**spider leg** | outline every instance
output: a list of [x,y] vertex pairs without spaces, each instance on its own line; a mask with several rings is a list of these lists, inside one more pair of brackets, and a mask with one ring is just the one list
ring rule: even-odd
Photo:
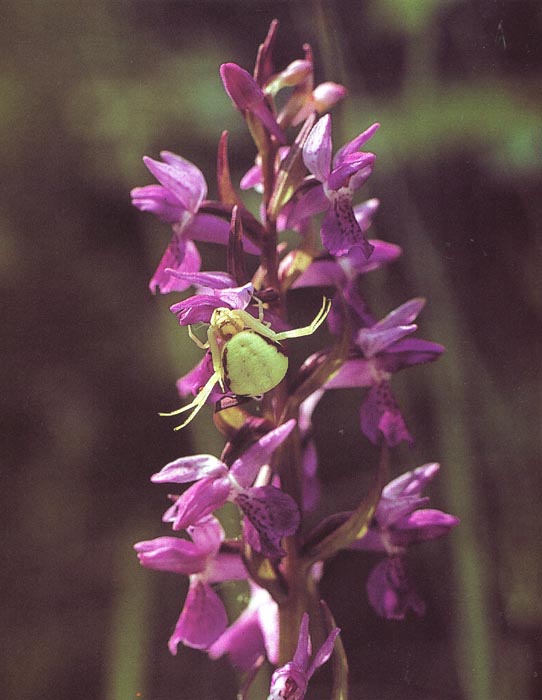
[[219,375],[215,372],[209,379],[207,382],[191,403],[174,411],[166,413],[159,413],[160,416],[165,416],[167,417],[177,415],[187,411],[191,411],[187,419],[180,425],[175,427],[174,430],[177,431],[183,428],[192,421],[192,420],[202,408],[213,389],[215,385],[219,380]]
[[306,327],[285,331],[278,333],[274,333],[273,340],[279,342],[286,339],[300,337],[310,335],[316,331],[326,318],[331,308],[331,300],[324,297],[321,309],[311,323]]
[[188,325],[188,334],[191,340],[201,349],[205,349],[209,348],[209,344],[208,342],[204,343],[202,343],[200,339],[196,336],[192,329],[192,325]]
[[258,308],[258,321],[264,325],[268,327],[270,326],[270,322],[268,322],[264,321],[264,309],[263,302],[257,297],[253,297],[253,299],[257,302]]
[[206,346],[210,348],[212,361],[214,372],[217,377],[223,392],[225,392],[224,379],[224,371],[220,348],[218,344],[216,334],[211,325],[208,330],[207,334],[208,340]]
[[261,335],[275,341],[276,332],[274,331],[264,322],[254,318],[251,314],[243,310],[236,310],[235,313],[243,322],[246,328],[248,328]]

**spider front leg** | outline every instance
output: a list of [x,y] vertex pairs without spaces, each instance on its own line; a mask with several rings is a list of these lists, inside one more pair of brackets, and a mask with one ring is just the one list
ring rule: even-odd
[[331,299],[324,298],[322,306],[319,312],[310,325],[305,327],[276,333],[261,322],[257,320],[245,311],[237,311],[238,316],[242,319],[246,327],[261,335],[270,339],[274,342],[279,342],[286,339],[310,335],[316,331],[326,318],[331,308]]
[[258,306],[258,321],[267,327],[271,326],[269,322],[264,321],[264,307],[263,303],[259,298],[254,296],[253,298],[256,302]]
[[201,349],[208,349],[209,347],[209,342],[203,343],[202,342],[195,334],[192,329],[192,325],[188,325],[188,334],[190,339]]
[[311,323],[307,326],[300,328],[276,333],[274,340],[279,341],[279,342],[286,339],[305,336],[313,334],[325,320],[331,309],[331,300],[324,297],[321,309]]
[[199,392],[192,402],[174,411],[165,413],[159,413],[160,416],[165,416],[167,417],[177,415],[187,411],[191,411],[187,419],[180,425],[175,427],[174,430],[176,431],[180,430],[190,423],[205,404],[214,387],[220,380],[219,374],[215,371],[204,386]]

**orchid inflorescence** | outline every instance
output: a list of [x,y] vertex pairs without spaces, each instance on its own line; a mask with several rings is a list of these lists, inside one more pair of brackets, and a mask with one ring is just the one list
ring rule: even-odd
[[[214,424],[227,440],[222,457],[202,454],[177,458],[151,477],[154,483],[192,484],[179,495],[173,495],[162,520],[187,536],[163,536],[134,545],[142,565],[190,577],[184,608],[168,644],[173,655],[180,644],[206,651],[213,660],[226,654],[247,679],[239,697],[247,697],[251,682],[266,660],[274,666],[269,699],[302,700],[314,671],[335,653],[333,698],[347,697],[345,653],[333,617],[319,595],[318,585],[325,563],[341,550],[382,553],[366,582],[368,601],[380,617],[403,619],[409,610],[422,615],[425,607],[409,572],[409,546],[444,535],[459,522],[456,517],[427,507],[428,498],[421,493],[438,472],[439,464],[425,464],[388,482],[390,447],[414,441],[391,389],[392,375],[404,368],[437,360],[444,347],[412,336],[425,300],[412,298],[378,321],[359,292],[359,277],[394,261],[401,253],[399,246],[366,236],[379,204],[374,198],[354,206],[354,196],[372,174],[376,155],[362,150],[379,128],[374,123],[333,154],[330,108],[347,94],[345,88],[332,82],[314,86],[312,49],[305,44],[303,57],[277,72],[272,58],[278,24],[275,20],[259,50],[253,75],[232,62],[220,66],[225,91],[246,121],[257,150],[255,161],[236,189],[230,176],[227,131],[220,137],[217,162],[218,200],[208,200],[205,178],[195,165],[170,151],[161,152],[161,161],[145,158],[144,163],[159,183],[133,189],[132,204],[171,225],[174,234],[149,284],[153,293],[193,292],[170,309],[202,352],[202,360],[176,384],[181,398],[194,398],[166,416],[189,412],[182,429],[207,405],[215,406]],[[354,510],[333,515],[307,532],[305,516],[321,499],[312,414],[325,392],[350,387],[366,388],[360,408],[361,433],[382,451],[373,483]],[[288,321],[288,290],[306,287],[321,288],[322,306],[307,326],[292,329]],[[212,584],[228,580],[248,581],[250,597],[247,607],[229,627],[226,608]],[[327,321],[327,346],[307,358],[300,368],[289,366],[285,342],[315,333]],[[203,271],[198,241],[225,245],[225,271]],[[237,506],[241,520],[241,535],[228,539],[216,514],[227,501]],[[238,191],[253,188],[263,196],[259,216],[249,212]],[[309,624],[320,649],[312,656]],[[206,338],[201,338],[201,324],[207,324]],[[290,249],[282,238],[287,230]]]

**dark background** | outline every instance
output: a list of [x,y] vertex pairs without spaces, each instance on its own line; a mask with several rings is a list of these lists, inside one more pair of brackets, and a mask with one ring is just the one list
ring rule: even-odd
[[[365,577],[374,560],[343,554],[329,567],[321,586],[341,628],[351,667],[352,698],[419,700],[533,700],[542,696],[542,559],[540,555],[540,416],[541,216],[542,3],[538,1],[374,0],[323,2],[194,2],[154,0],[39,1],[2,0],[0,100],[0,278],[3,313],[1,421],[6,449],[2,470],[3,550],[2,697],[24,700],[191,700],[235,697],[234,675],[225,662],[210,664],[203,654],[182,647],[173,659],[165,646],[187,589],[184,579],[138,569],[131,543],[159,535],[165,492],[147,482],[149,475],[171,459],[194,450],[219,454],[220,443],[203,418],[179,435],[155,414],[176,404],[173,382],[199,356],[167,310],[174,297],[152,298],[146,285],[170,236],[166,226],[130,207],[129,189],[152,182],[140,159],[168,148],[199,164],[215,196],[214,159],[220,130],[230,129],[233,173],[236,179],[252,164],[253,147],[218,80],[218,64],[232,59],[249,70],[272,17],[282,20],[276,55],[279,66],[301,56],[303,41],[313,44],[318,78],[345,83],[351,99],[333,112],[335,148],[378,119],[383,127],[370,144],[379,161],[364,194],[382,199],[373,234],[403,246],[405,256],[390,269],[365,278],[362,288],[382,314],[414,295],[428,297],[419,335],[444,343],[449,351],[438,363],[394,378],[394,386],[418,444],[394,451],[394,474],[429,461],[441,461],[443,471],[431,489],[432,505],[461,516],[462,525],[448,540],[427,544],[414,553],[415,571],[429,610],[424,618],[397,623],[379,620],[365,602]],[[358,434],[357,391],[326,396],[315,416],[329,508],[351,506],[353,481],[374,468],[374,454]],[[292,299],[304,320],[319,300],[299,293]],[[311,683],[310,698],[326,698],[325,671]]]

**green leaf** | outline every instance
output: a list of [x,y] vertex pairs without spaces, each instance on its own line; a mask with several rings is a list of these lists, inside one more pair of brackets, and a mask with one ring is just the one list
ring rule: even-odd
[[[335,640],[333,653],[331,657],[333,684],[330,700],[348,700],[348,674],[349,670],[347,656],[340,635]],[[334,618],[323,599],[320,603],[327,633],[331,632],[337,626]]]
[[381,495],[382,489],[389,471],[389,451],[385,442],[382,446],[380,463],[369,492],[361,501],[358,506],[350,515],[347,520],[318,542],[311,544],[307,552],[302,552],[303,558],[311,563],[328,559],[335,555],[339,550],[348,548],[354,541],[364,536],[373,517]]

